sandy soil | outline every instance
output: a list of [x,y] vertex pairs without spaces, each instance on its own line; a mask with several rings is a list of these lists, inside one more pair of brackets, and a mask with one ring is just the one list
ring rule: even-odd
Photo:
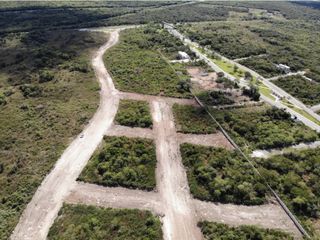
[[207,72],[202,69],[203,68],[197,67],[189,67],[187,70],[188,73],[191,77],[191,81],[197,84],[199,84],[200,87],[205,90],[211,90],[217,87],[218,84],[216,83],[217,75],[215,72]]
[[135,138],[145,138],[152,139],[153,137],[153,133],[152,129],[147,128],[143,128],[133,127],[135,128],[124,126],[118,125],[114,125],[107,131],[106,135],[111,136],[123,136]]
[[124,92],[120,92],[119,95],[121,99],[125,99],[138,100],[151,102],[152,101],[164,101],[169,104],[171,105],[175,103],[185,105],[191,105],[198,106],[198,105],[194,99],[184,99],[180,98],[164,97],[151,95],[147,95],[135,93]]
[[221,132],[217,132],[219,133],[209,134],[205,134],[201,135],[195,134],[184,134],[178,133],[178,139],[180,143],[189,143],[199,145],[207,146],[220,147],[225,148],[231,150],[234,148],[231,144]]
[[117,110],[119,99],[111,78],[107,72],[103,62],[102,57],[105,51],[117,43],[119,34],[117,30],[110,34],[109,41],[99,49],[92,61],[93,66],[101,87],[100,98],[100,106],[92,119],[88,125],[81,134],[83,138],[77,137],[65,151],[51,172],[44,180],[41,185],[37,190],[31,201],[27,206],[22,215],[19,222],[10,239],[25,240],[41,240],[46,239],[48,231],[58,213],[62,205],[64,199],[72,189],[78,176],[94,151],[102,139],[104,134],[111,125]]
[[283,210],[278,204],[271,204],[256,206],[248,206],[229,204],[220,204],[194,200],[194,205],[195,205],[199,220],[205,220],[219,222],[236,226],[243,225],[258,225],[264,228],[273,228],[282,230],[294,235],[297,239],[301,237],[300,233],[293,223],[288,217]]
[[163,227],[164,239],[169,240],[176,240],[180,239],[189,240],[193,240],[202,239],[202,235],[197,225],[196,215],[194,211],[190,195],[186,174],[181,162],[181,158],[175,128],[173,117],[169,104],[163,101],[153,101],[152,106],[152,112],[154,124],[157,159],[158,159],[156,176],[157,180],[157,186],[163,205],[165,215],[163,219]]
[[85,183],[79,182],[66,199],[66,203],[93,205],[103,207],[140,209],[144,210],[148,210],[152,212],[157,215],[162,215],[163,213],[162,205],[159,198],[158,194],[155,192],[149,192],[137,190],[131,190],[126,188],[118,187],[104,187],[92,184]]

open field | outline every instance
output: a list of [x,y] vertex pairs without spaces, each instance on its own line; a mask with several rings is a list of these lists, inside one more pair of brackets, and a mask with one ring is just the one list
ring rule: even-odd
[[35,191],[73,137],[79,133],[97,109],[99,101],[98,92],[99,88],[90,65],[90,56],[93,50],[106,40],[106,35],[101,33],[89,33],[74,31],[54,31],[52,32],[44,32],[40,35],[32,33],[16,34],[11,34],[6,37],[6,44],[0,49],[1,55],[1,70],[2,76],[0,86],[0,92],[4,93],[6,104],[1,106],[0,125],[0,182],[1,186],[0,197],[1,201],[0,212],[0,239],[7,239],[17,222],[20,214],[33,195]]
[[85,240],[89,239],[104,240],[134,240],[139,239],[154,240],[158,240],[162,239],[161,223],[159,219],[147,211],[124,209],[123,210],[106,208],[100,208],[91,206],[79,205],[70,205],[66,204],[60,211],[58,216],[55,222],[51,228],[48,237],[49,240],[63,240],[72,239]]
[[152,119],[150,114],[149,105],[147,102],[130,100],[122,100],[119,105],[118,112],[115,118],[116,124],[132,127],[152,128]]
[[79,180],[87,182],[99,184],[107,186],[121,186],[131,188],[136,188],[148,190],[152,190],[155,186],[155,171],[156,163],[155,148],[152,140],[141,139],[137,138],[115,137],[110,137],[106,136],[102,145],[92,157],[88,164],[80,176]]

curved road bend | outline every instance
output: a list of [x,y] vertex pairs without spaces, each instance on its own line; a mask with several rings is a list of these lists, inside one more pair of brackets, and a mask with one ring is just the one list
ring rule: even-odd
[[11,236],[11,240],[42,240],[46,239],[47,234],[63,203],[64,198],[68,195],[75,185],[77,178],[102,139],[104,134],[112,124],[115,115],[118,107],[119,99],[111,78],[106,69],[103,62],[103,55],[107,49],[111,47],[117,43],[119,35],[118,30],[111,32],[108,42],[98,49],[92,60],[92,64],[97,78],[101,87],[100,96],[100,105],[96,113],[82,133],[84,138],[77,137],[65,151],[51,172],[46,177],[36,192],[31,201],[27,206],[22,215],[19,222]]

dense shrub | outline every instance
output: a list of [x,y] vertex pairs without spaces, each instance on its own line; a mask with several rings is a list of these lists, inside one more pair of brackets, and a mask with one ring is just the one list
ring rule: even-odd
[[149,109],[149,106],[147,102],[140,101],[126,100],[121,100],[119,105],[118,112],[115,118],[115,120],[118,124],[133,127],[151,128],[152,126],[152,120]]
[[74,239],[81,240],[93,239],[98,240],[134,240],[138,239],[153,240],[162,240],[161,222],[157,217],[153,216],[151,212],[147,211],[124,209],[96,208],[98,207],[79,205],[64,205],[49,232],[48,236],[48,240]]
[[178,132],[186,133],[199,134],[207,134],[214,133],[217,131],[217,127],[213,120],[210,117],[205,110],[205,109],[197,107],[185,105],[174,104],[173,107],[173,112],[175,120],[176,126]]
[[233,104],[234,102],[231,98],[231,93],[228,94],[227,92],[217,91],[205,91],[200,93],[196,96],[206,105],[209,106],[226,105]]
[[201,230],[204,235],[205,239],[210,240],[264,240],[268,239],[277,240],[293,240],[293,237],[288,234],[283,232],[279,230],[267,229],[260,228],[255,226],[246,225],[242,225],[238,227],[233,227],[222,223],[218,223],[205,221],[198,224]]
[[155,187],[155,171],[156,161],[155,148],[153,142],[150,140],[136,138],[116,137],[104,137],[103,146],[99,149],[97,151],[91,159],[79,178],[80,180],[108,186],[121,186],[133,188],[137,188],[151,190]]
[[20,89],[24,97],[40,97],[42,92],[41,88],[39,86],[31,84],[25,84],[21,86],[20,85]]
[[250,108],[243,108],[223,110],[216,110],[212,109],[210,110],[216,118],[232,136],[236,139],[238,144],[245,148],[255,149],[258,148],[264,149],[273,148],[280,148],[303,142],[311,142],[316,140],[320,137],[316,132],[310,129],[301,123],[293,120],[288,113],[281,109],[266,107],[252,107]]

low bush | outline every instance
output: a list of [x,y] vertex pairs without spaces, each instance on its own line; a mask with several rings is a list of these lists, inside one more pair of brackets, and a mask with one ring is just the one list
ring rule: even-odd
[[147,102],[140,101],[126,100],[121,100],[119,105],[118,112],[115,118],[116,123],[122,125],[132,127],[152,128],[152,120],[149,109],[149,106]]
[[108,186],[119,186],[149,190],[155,189],[155,174],[156,160],[155,149],[153,141],[144,139],[120,137],[113,137],[105,136],[102,147],[96,151],[86,167],[80,175],[79,180]]
[[229,226],[225,224],[221,223],[211,222],[205,221],[199,223],[198,226],[200,227],[205,239],[210,240],[262,240],[266,239],[279,240],[293,240],[294,238],[288,234],[279,230],[269,229],[265,229],[255,226],[243,225],[236,227]]
[[162,236],[161,223],[159,218],[155,217],[151,212],[134,209],[120,209],[100,208],[91,206],[77,205],[64,205],[60,211],[56,220],[50,230],[48,236],[49,240],[75,239],[80,240],[94,239],[97,240],[134,240],[138,239],[153,240],[161,240]]
[[217,132],[217,127],[213,120],[210,117],[205,110],[205,109],[197,107],[185,105],[174,104],[173,107],[173,112],[175,120],[176,126],[178,132],[186,133],[199,134],[208,134]]

